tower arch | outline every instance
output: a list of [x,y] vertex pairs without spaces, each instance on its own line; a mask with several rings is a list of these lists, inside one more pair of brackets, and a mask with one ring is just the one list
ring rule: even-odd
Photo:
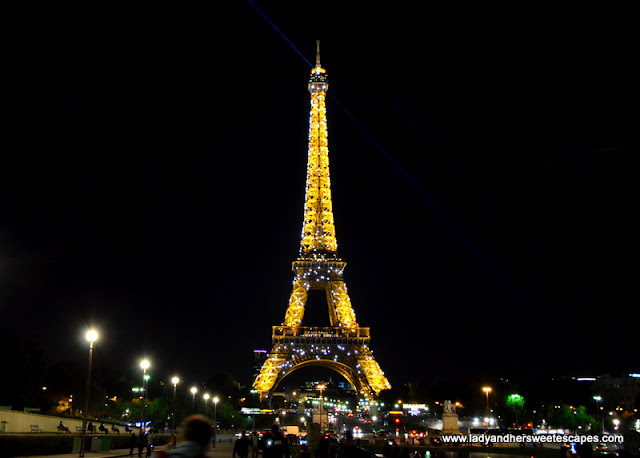
[[340,375],[352,386],[356,393],[362,397],[367,398],[371,396],[365,379],[364,382],[349,364],[328,359],[318,359],[312,358],[294,365],[280,374],[274,383],[271,392],[276,391],[281,382],[298,370],[310,367],[320,367],[332,370]]

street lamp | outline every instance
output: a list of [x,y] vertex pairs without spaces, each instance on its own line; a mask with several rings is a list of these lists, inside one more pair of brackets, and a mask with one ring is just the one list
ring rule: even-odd
[[323,406],[324,402],[323,393],[324,389],[326,389],[326,385],[322,384],[320,384],[316,386],[318,387],[316,388],[320,390],[320,407],[319,405],[320,411],[320,424],[322,429],[323,420],[322,422]]
[[206,413],[207,408],[207,404],[210,397],[209,393],[205,393],[203,396],[204,402],[204,409]]
[[491,410],[490,409],[489,402],[489,394],[492,390],[492,388],[490,387],[483,387],[482,390],[486,395],[487,403],[487,411]]
[[597,403],[598,409],[600,414],[601,420],[602,433],[604,434],[605,433],[604,418],[601,411],[600,402],[602,399],[602,397],[600,396],[593,396],[593,398]]
[[85,440],[87,421],[87,417],[89,405],[90,383],[92,367],[92,362],[93,344],[98,338],[98,334],[95,330],[91,329],[85,335],[86,340],[89,342],[89,347],[88,368],[85,392],[85,401],[83,415],[82,433],[79,456],[84,457]]
[[196,387],[192,387],[191,390],[190,390],[193,396],[192,404],[192,408],[194,415],[195,413],[195,396],[197,392],[198,391]]
[[213,398],[214,408],[214,430],[216,433],[217,435],[217,425],[216,421],[217,413],[217,403],[219,402],[219,398],[217,396]]
[[143,394],[141,414],[141,434],[144,434],[145,429],[144,422],[144,418],[146,403],[146,397],[147,393],[146,386],[148,378],[146,372],[146,371],[150,366],[150,362],[146,359],[144,359],[140,362],[140,366],[143,370]]
[[173,395],[173,399],[172,420],[172,428],[174,432],[175,430],[175,416],[176,396],[177,385],[180,381],[180,379],[176,376],[174,376],[171,380],[172,383],[174,387]]

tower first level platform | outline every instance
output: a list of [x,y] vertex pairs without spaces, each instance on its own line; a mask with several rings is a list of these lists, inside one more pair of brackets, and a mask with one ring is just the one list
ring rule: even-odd
[[[321,366],[334,370],[344,377],[362,397],[370,398],[382,391],[391,387],[369,347],[370,337],[370,328],[358,326],[342,274],[345,263],[337,260],[299,260],[294,263],[295,278],[283,326],[273,326],[272,338],[273,346],[253,385],[263,400],[288,375],[298,369],[309,366]],[[327,300],[331,327],[317,327],[301,326],[309,289],[324,289]]]

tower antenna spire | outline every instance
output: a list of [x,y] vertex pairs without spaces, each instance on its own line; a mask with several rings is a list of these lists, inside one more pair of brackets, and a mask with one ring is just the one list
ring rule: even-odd
[[317,68],[321,67],[320,60],[320,40],[316,40],[316,66]]

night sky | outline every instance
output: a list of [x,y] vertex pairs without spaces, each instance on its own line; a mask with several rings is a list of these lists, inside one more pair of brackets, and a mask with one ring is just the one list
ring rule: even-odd
[[[306,168],[309,101],[307,77],[314,60],[316,39],[321,39],[322,64],[329,74],[328,116],[331,181],[339,254],[348,263],[345,278],[359,325],[371,327],[371,348],[393,386],[407,381],[456,380],[481,376],[520,379],[537,376],[638,372],[635,276],[637,175],[630,160],[638,153],[638,83],[630,69],[637,55],[622,17],[511,10],[506,17],[491,11],[448,11],[396,9],[351,11],[335,3],[306,5],[239,2],[213,12],[165,12],[157,17],[131,16],[119,10],[97,16],[14,17],[2,42],[2,172],[0,206],[0,327],[29,335],[45,349],[47,364],[68,360],[85,362],[85,327],[92,322],[102,333],[94,357],[95,364],[134,370],[142,356],[148,356],[158,377],[180,376],[195,381],[226,370],[248,383],[254,349],[271,348],[271,327],[284,319],[300,242]],[[325,309],[308,309],[306,325],[328,325]]]

